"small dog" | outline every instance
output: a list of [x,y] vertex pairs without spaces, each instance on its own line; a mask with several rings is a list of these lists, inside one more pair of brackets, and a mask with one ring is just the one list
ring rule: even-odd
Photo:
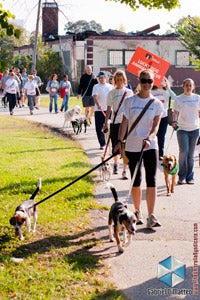
[[[114,223],[114,235],[117,242],[118,250],[121,253],[125,252],[124,251],[123,246],[130,244],[132,235],[134,235],[136,231],[136,219],[135,214],[129,211],[126,204],[118,200],[118,198],[116,190],[112,184],[107,182],[107,186],[111,189],[115,202],[111,207],[109,214],[108,222],[109,230],[109,237],[110,241],[113,241],[112,227],[112,223]],[[122,230],[123,232],[123,245],[121,245],[120,237],[119,234]],[[126,233],[128,233],[128,241],[127,243],[126,237]]]
[[68,128],[70,126],[70,122],[72,121],[75,116],[76,115],[80,115],[81,111],[81,110],[80,106],[76,105],[72,108],[72,109],[65,112],[64,115],[64,121],[63,127],[64,129],[66,123]]
[[22,225],[25,223],[27,227],[27,232],[30,232],[31,230],[31,217],[33,217],[34,224],[33,225],[33,230],[31,231],[35,232],[36,230],[37,216],[38,218],[37,211],[37,206],[34,206],[34,199],[35,197],[38,193],[41,188],[41,178],[40,180],[39,178],[37,187],[36,189],[29,199],[25,201],[20,205],[16,208],[15,212],[13,217],[10,218],[10,223],[13,227],[14,225],[15,232],[15,236],[20,238],[20,240],[23,240],[24,238],[22,233],[21,230]]
[[72,127],[74,131],[74,132],[77,136],[80,132],[81,133],[83,125],[84,127],[84,133],[86,133],[87,129],[87,120],[85,118],[81,117],[77,118],[76,118],[71,121]]
[[[109,162],[104,163],[102,166],[101,164],[100,171],[100,179],[104,181],[109,181],[111,176],[111,167]],[[104,157],[101,157],[102,162],[104,161]]]
[[[163,166],[163,168],[165,180],[167,191],[167,196],[171,196],[172,193],[174,193],[174,189],[176,184],[176,179],[178,171],[178,166],[176,156],[174,155],[166,154],[168,155],[164,155],[162,164]],[[170,177],[171,175],[171,179],[170,181]]]

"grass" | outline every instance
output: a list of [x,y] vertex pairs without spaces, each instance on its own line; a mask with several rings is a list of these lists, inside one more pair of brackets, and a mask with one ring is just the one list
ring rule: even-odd
[[[1,216],[0,239],[0,300],[10,299],[53,300],[57,299],[74,300],[125,299],[108,280],[109,272],[101,259],[97,256],[92,255],[89,250],[98,243],[94,235],[94,231],[90,226],[89,211],[100,208],[93,199],[94,185],[94,175],[88,176],[77,182],[72,186],[39,205],[39,214],[37,232],[28,234],[23,227],[25,240],[21,241],[15,238],[13,229],[9,223],[9,219],[13,215],[15,208],[29,196],[35,189],[38,178],[42,177],[42,188],[36,199],[38,201],[53,193],[89,170],[91,166],[86,155],[76,142],[53,133],[37,124],[13,118],[0,116],[0,153],[1,157],[0,168],[0,198]],[[13,262],[12,257],[24,259],[20,263]]]
[[[75,105],[79,105],[82,109],[83,112],[82,101],[81,99],[77,99],[77,97],[70,97],[69,100],[68,105],[69,103],[69,109],[70,109]],[[49,106],[49,98],[48,94],[45,94],[41,97],[40,102],[40,106],[43,107],[48,108]],[[61,107],[62,99],[60,98],[58,98],[58,105],[59,109]]]

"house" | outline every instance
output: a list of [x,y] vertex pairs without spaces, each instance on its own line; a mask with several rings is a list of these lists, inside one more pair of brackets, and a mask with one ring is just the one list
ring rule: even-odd
[[[85,65],[89,64],[93,66],[94,74],[98,74],[99,70],[103,70],[109,73],[113,74],[116,69],[122,69],[124,71],[138,45],[152,52],[170,62],[170,67],[167,72],[166,76],[169,80],[174,90],[181,90],[182,83],[185,78],[190,77],[195,81],[197,90],[200,90],[200,72],[195,70],[190,60],[190,54],[180,42],[175,34],[159,35],[152,33],[159,25],[155,26],[138,33],[126,33],[114,30],[109,30],[100,34],[93,31],[88,31],[77,34],[67,34],[64,36],[60,36],[56,39],[49,39],[45,41],[47,45],[60,54],[62,58],[65,71],[69,76],[70,80],[74,83],[78,83],[80,77],[84,71]],[[33,52],[31,46],[23,46],[14,49],[14,55],[23,54],[29,54]],[[127,76],[133,87],[137,85],[137,77],[127,71]]]

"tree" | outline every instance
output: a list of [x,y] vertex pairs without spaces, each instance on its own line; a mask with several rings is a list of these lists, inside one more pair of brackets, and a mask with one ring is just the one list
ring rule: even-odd
[[26,68],[28,73],[32,72],[31,71],[31,65],[32,59],[31,55],[26,55],[20,54],[16,56],[13,59],[13,66],[19,68],[21,71],[24,68]]
[[1,72],[5,70],[7,68],[11,68],[13,61],[13,49],[14,47],[12,39],[9,37],[0,37],[0,68]]
[[180,6],[179,0],[104,0],[107,1],[112,1],[119,2],[123,4],[125,4],[129,6],[134,10],[136,10],[141,6],[143,6],[149,9],[155,8],[156,9],[161,9],[163,8],[167,10],[170,10]]
[[[42,46],[44,47],[41,50],[40,48],[39,54],[37,58],[36,69],[37,67],[37,72],[45,83],[46,83],[51,75],[55,73],[56,74],[58,75],[59,80],[61,79],[63,75],[62,66],[62,60],[58,53],[53,51],[51,48],[46,47]],[[39,49],[41,46],[42,45],[38,45]]]
[[192,63],[196,65],[198,70],[200,70],[200,18],[196,16],[192,17],[188,16],[188,17],[180,19],[177,24],[178,25],[173,26],[174,29],[178,36],[178,38],[185,48],[194,56],[190,58],[192,62]]
[[20,34],[20,30],[15,28],[12,24],[9,23],[9,19],[12,18],[14,19],[16,17],[8,10],[3,10],[2,5],[0,2],[0,35],[1,37],[6,35],[10,36],[14,35],[15,37],[19,38]]
[[76,22],[69,22],[65,25],[64,30],[71,33],[79,33],[83,32],[87,30],[91,30],[95,31],[99,33],[103,31],[102,26],[100,24],[96,23],[97,22],[93,20],[89,22],[88,22],[84,20],[80,20]]

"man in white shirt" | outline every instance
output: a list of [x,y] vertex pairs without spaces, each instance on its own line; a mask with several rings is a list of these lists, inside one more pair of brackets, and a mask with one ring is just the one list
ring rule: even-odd
[[107,105],[107,96],[110,90],[114,89],[113,85],[110,84],[106,82],[106,74],[103,72],[101,70],[97,76],[99,83],[93,86],[92,95],[94,99],[95,103],[94,111],[95,123],[96,132],[98,140],[100,145],[100,149],[103,150],[106,143],[104,134],[102,130],[105,121],[105,117]]

